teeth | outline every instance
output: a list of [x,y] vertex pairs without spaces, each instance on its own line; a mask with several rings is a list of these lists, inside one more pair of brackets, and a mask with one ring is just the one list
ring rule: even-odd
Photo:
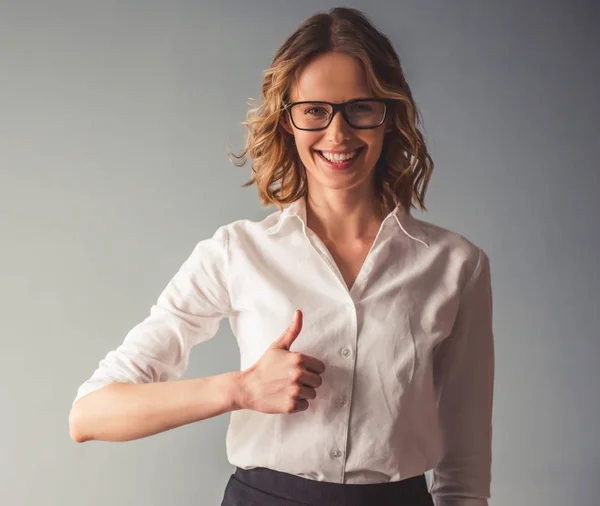
[[354,158],[357,152],[357,150],[348,153],[338,154],[334,154],[326,152],[321,152],[324,157],[330,161],[335,162],[339,162],[348,160]]

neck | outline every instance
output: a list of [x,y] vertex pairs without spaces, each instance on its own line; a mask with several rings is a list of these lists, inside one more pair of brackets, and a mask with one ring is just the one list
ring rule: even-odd
[[324,240],[339,243],[348,243],[372,238],[377,234],[384,216],[382,216],[379,203],[373,189],[358,192],[336,191],[321,192],[317,195],[309,192],[306,198],[306,217],[308,227]]

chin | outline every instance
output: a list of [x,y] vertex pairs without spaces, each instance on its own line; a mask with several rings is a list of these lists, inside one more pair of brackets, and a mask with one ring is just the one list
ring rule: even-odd
[[[307,170],[307,177],[309,186],[316,186],[332,190],[349,190],[365,184],[369,184],[369,174],[365,174],[362,170],[349,172],[343,174],[344,177],[334,174],[330,174],[322,170],[317,167],[313,167],[312,170]],[[372,170],[370,174],[374,174]]]

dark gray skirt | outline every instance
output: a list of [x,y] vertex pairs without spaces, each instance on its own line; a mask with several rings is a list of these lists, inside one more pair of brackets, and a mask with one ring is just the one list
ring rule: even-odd
[[236,467],[235,471],[230,477],[225,490],[221,506],[387,506],[433,506],[433,500],[428,490],[424,474],[400,481],[370,484],[343,484],[313,480],[282,472],[260,467],[246,470]]

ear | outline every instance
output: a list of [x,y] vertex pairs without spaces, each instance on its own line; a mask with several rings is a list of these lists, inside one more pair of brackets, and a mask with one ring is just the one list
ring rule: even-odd
[[288,111],[284,111],[280,118],[280,123],[281,125],[286,131],[292,135],[294,135],[294,132],[292,127],[289,122],[289,116],[287,112]]

